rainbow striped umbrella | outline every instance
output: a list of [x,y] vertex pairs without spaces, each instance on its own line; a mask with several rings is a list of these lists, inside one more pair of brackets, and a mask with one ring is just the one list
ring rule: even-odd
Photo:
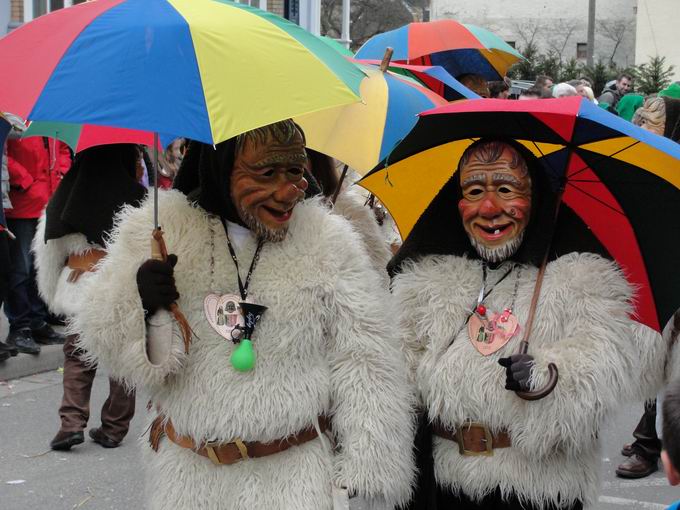
[[367,76],[361,83],[361,92],[362,102],[326,110],[294,118],[305,131],[308,147],[336,158],[363,175],[384,159],[401,139],[405,137],[417,122],[419,113],[430,108],[447,104],[446,100],[412,79],[383,71],[377,66],[361,66]]
[[300,114],[357,101],[362,72],[327,45],[298,26],[270,13],[224,0],[97,0],[54,12],[26,24],[0,40],[0,67],[7,78],[0,89],[0,109],[29,119],[116,127],[160,133],[164,143],[181,136],[209,143],[217,143],[251,129]]
[[411,64],[442,66],[454,77],[469,73],[480,74],[488,80],[501,80],[511,65],[524,57],[492,32],[474,25],[460,23],[454,20],[447,19],[435,21],[411,23],[400,28],[377,35],[368,40],[356,53],[355,59],[381,59],[387,47],[394,48],[393,61]]

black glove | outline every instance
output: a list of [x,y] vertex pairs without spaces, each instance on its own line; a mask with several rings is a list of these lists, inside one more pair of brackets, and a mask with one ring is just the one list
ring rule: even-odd
[[169,309],[170,304],[179,299],[179,294],[176,287],[173,274],[177,259],[177,255],[169,254],[166,262],[158,260],[150,259],[144,262],[139,268],[136,276],[138,291],[142,301],[142,305],[148,315],[152,315],[161,308]]
[[513,391],[530,391],[529,381],[534,359],[530,354],[515,354],[509,357],[498,359],[499,364],[506,368],[506,382],[505,389]]

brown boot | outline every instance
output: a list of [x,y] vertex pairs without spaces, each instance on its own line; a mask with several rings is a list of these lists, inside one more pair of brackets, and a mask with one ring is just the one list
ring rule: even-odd
[[658,470],[658,460],[651,461],[637,454],[634,454],[616,468],[616,476],[623,478],[634,479],[647,477]]
[[633,445],[629,443],[624,445],[621,450],[621,454],[626,457],[630,457],[634,454]]

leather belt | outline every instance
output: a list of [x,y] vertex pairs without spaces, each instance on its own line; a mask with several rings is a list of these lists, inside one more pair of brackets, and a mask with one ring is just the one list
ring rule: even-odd
[[511,446],[511,439],[508,431],[500,431],[496,433],[492,433],[488,427],[483,424],[475,422],[469,422],[457,428],[455,432],[436,422],[433,425],[433,433],[437,436],[457,443],[459,447],[459,454],[466,456],[489,456],[493,455],[493,450],[499,448],[507,448]]
[[98,249],[91,249],[79,254],[70,254],[67,260],[67,266],[72,270],[67,279],[68,282],[72,283],[76,282],[81,275],[86,272],[92,272],[97,263],[106,255],[106,251]]
[[[307,428],[297,433],[269,443],[263,443],[255,441],[245,442],[238,438],[226,443],[220,442],[208,442],[197,445],[191,437],[179,435],[175,430],[171,421],[160,414],[151,425],[149,440],[153,449],[157,452],[160,439],[164,434],[169,440],[181,447],[189,449],[197,454],[208,458],[216,465],[230,465],[246,459],[264,457],[285,451],[291,447],[300,445],[319,437],[314,427]],[[319,426],[322,433],[330,428],[330,420],[322,415],[319,419]]]

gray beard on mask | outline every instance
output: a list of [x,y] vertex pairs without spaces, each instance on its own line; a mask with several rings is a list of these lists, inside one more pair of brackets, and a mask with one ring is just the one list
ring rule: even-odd
[[494,248],[490,248],[482,244],[469,234],[468,235],[469,240],[479,256],[484,260],[491,263],[498,263],[506,260],[516,253],[523,241],[525,231],[523,230],[517,237],[507,242],[503,245]]
[[240,217],[247,227],[255,234],[257,238],[267,242],[271,242],[275,243],[283,241],[285,238],[288,230],[287,226],[280,229],[271,229],[263,224],[251,213],[241,208],[237,208],[237,211]]

